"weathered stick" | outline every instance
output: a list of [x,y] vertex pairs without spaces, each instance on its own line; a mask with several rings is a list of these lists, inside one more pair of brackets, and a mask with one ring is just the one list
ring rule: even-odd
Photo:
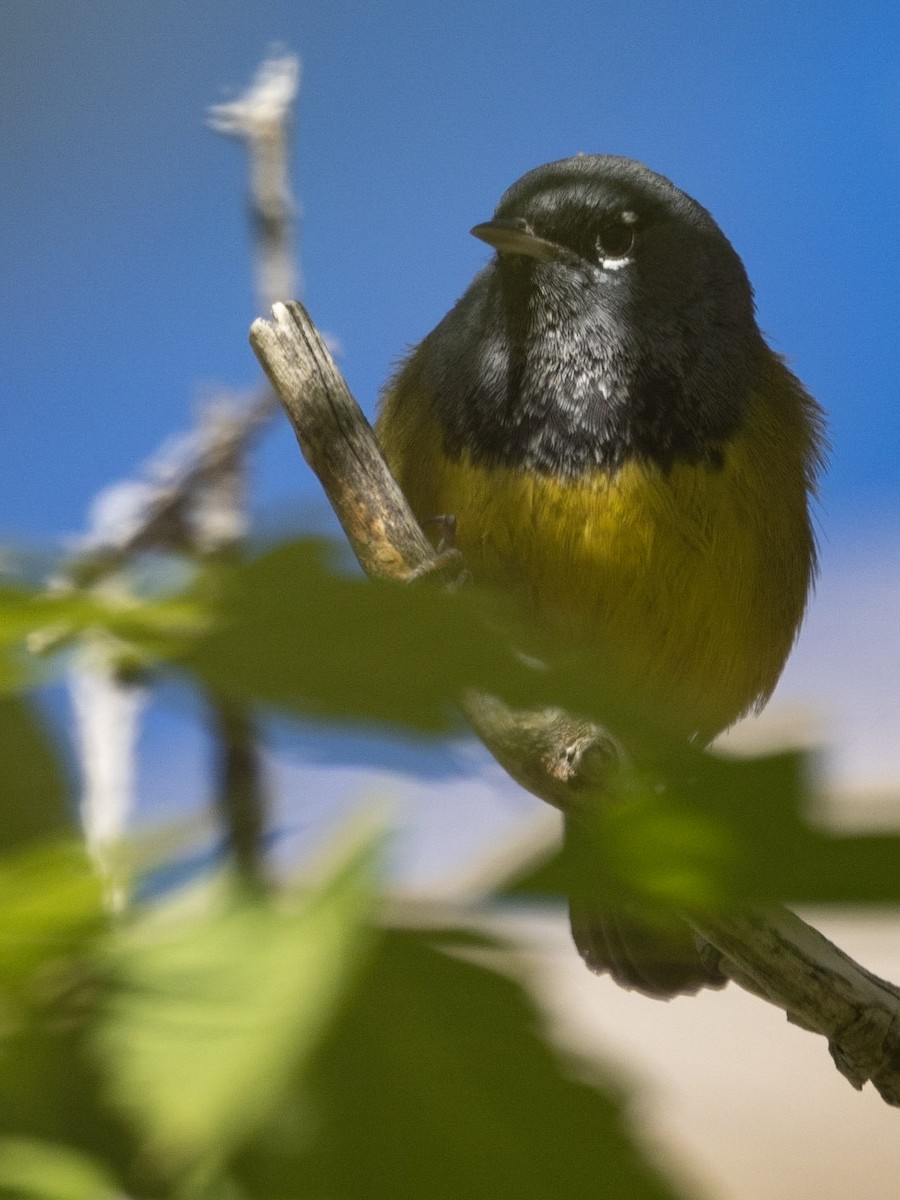
[[[292,303],[273,307],[274,322],[255,320],[250,333],[251,344],[286,409],[307,462],[317,474],[363,568],[372,576],[400,580],[436,557],[382,456],[375,434],[346,385],[302,304]],[[684,916],[720,958],[720,968],[741,986],[784,1010],[792,1023],[825,1036],[838,1070],[858,1089],[870,1079],[887,1103],[900,1106],[900,989],[867,972],[800,918],[784,909]],[[597,726],[556,709],[516,714],[494,698],[474,694],[463,700],[478,733],[510,775],[538,797],[564,810],[577,806],[579,794],[608,768],[613,751],[609,737]]]
[[720,967],[739,985],[784,1010],[790,1022],[826,1037],[837,1069],[857,1090],[870,1080],[886,1102],[900,1107],[900,988],[868,972],[806,922],[783,907],[684,917],[695,930],[721,953]]
[[285,409],[305,459],[319,479],[363,570],[371,577],[401,581],[437,558],[435,551],[419,525],[388,468],[373,431],[338,370],[320,334],[300,303],[273,305],[273,322],[255,320],[250,331],[250,342]]
[[[109,583],[130,560],[146,550],[205,557],[228,552],[247,532],[244,493],[246,456],[258,434],[277,413],[277,403],[268,388],[260,390],[239,408],[221,401],[209,405],[195,430],[145,468],[144,478],[118,485],[118,502],[109,504],[113,488],[106,492],[105,519],[96,525],[67,569],[67,582],[84,587]],[[115,651],[104,638],[90,637],[72,675],[83,778],[81,810],[86,839],[105,881],[111,908],[124,907],[128,882],[119,867],[121,841],[133,806],[134,750],[143,690],[120,680]],[[264,60],[251,87],[233,102],[211,109],[211,127],[244,143],[249,154],[258,302],[265,310],[280,296],[295,294],[299,278],[292,244],[297,206],[289,186],[289,137],[300,72],[299,59],[285,56]],[[263,886],[264,876],[260,839],[265,819],[265,793],[254,715],[210,694],[206,697],[217,750],[217,800],[238,869],[245,880]]]
[[295,55],[281,55],[264,60],[250,86],[235,100],[213,106],[209,111],[209,124],[214,131],[241,141],[246,147],[249,161],[251,214],[254,230],[254,258],[258,293],[264,308],[301,291],[299,265],[293,249],[293,238],[299,207],[290,185],[290,138],[295,103],[300,84],[301,62]]

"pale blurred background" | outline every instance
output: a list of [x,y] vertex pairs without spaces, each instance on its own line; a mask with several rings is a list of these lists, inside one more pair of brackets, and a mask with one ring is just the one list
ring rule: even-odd
[[[304,63],[293,182],[303,208],[301,252],[306,299],[317,322],[339,342],[343,372],[368,411],[393,360],[435,324],[486,256],[466,230],[489,215],[502,190],[530,166],[580,151],[621,153],[647,161],[709,207],[741,253],[756,287],[761,325],[828,410],[834,450],[820,509],[821,582],[796,653],[766,715],[732,735],[735,747],[799,741],[823,747],[823,770],[843,821],[870,829],[900,825],[900,475],[896,469],[900,344],[896,336],[900,162],[900,12],[890,5],[661,3],[399,3],[250,1],[6,0],[0,7],[0,261],[4,262],[0,317],[4,418],[0,455],[3,540],[38,549],[85,527],[95,497],[190,422],[203,389],[250,387],[259,377],[245,334],[254,313],[242,155],[204,130],[204,109],[242,89],[274,42],[300,54]],[[900,1192],[900,1117],[870,1091],[858,1096],[833,1069],[824,1043],[737,989],[665,1005],[627,994],[582,969],[559,914],[522,922],[538,988],[565,1039],[593,1050],[637,1081],[641,1122],[703,1197],[894,1200]],[[403,744],[369,735],[349,739],[309,726],[273,729],[276,853],[287,866],[360,797],[389,797],[398,820],[397,866],[409,888],[450,893],[507,841],[527,837],[551,818],[507,781],[477,745]],[[208,784],[205,750],[190,698],[172,688],[150,709],[141,741],[140,823],[203,811]],[[253,502],[261,529],[332,528],[286,426],[270,431],[255,460]],[[900,982],[900,923],[895,915],[815,914],[815,923],[872,971]]]

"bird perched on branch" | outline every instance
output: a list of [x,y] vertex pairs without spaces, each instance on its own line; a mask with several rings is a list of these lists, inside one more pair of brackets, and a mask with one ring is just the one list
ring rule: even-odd
[[[769,698],[795,639],[817,564],[808,505],[823,453],[823,412],[779,356],[768,347],[756,323],[752,290],[740,258],[708,212],[668,180],[631,159],[580,155],[530,170],[503,195],[492,219],[471,231],[497,252],[438,326],[413,350],[385,390],[377,428],[389,464],[420,520],[452,513],[459,548],[473,577],[518,593],[537,618],[585,647],[602,641],[625,679],[647,686],[692,741],[703,743]],[[724,980],[701,961],[686,930],[660,932],[628,912],[594,911],[580,902],[572,910],[574,940],[590,966],[650,995],[667,996]]]

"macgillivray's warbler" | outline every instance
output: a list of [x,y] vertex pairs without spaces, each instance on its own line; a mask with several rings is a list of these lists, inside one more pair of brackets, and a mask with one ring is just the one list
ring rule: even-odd
[[[764,339],[756,323],[752,290],[740,258],[708,212],[665,178],[624,157],[581,155],[530,170],[504,194],[492,219],[471,231],[497,252],[438,326],[412,351],[385,389],[377,429],[388,462],[420,520],[453,514],[458,546],[474,578],[518,593],[535,618],[586,646],[603,639],[627,679],[648,687],[693,741],[702,744],[769,698],[795,639],[817,565],[809,504],[823,456],[824,423],[821,408]],[[687,926],[661,930],[630,913],[572,903],[574,940],[589,966],[649,995],[667,996],[725,982],[718,970],[702,962]]]

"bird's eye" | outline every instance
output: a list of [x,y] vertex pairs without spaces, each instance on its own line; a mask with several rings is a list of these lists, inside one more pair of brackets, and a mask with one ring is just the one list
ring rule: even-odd
[[620,217],[605,222],[598,232],[596,242],[598,255],[602,259],[621,259],[626,257],[633,248],[635,239],[634,222],[626,220]]

